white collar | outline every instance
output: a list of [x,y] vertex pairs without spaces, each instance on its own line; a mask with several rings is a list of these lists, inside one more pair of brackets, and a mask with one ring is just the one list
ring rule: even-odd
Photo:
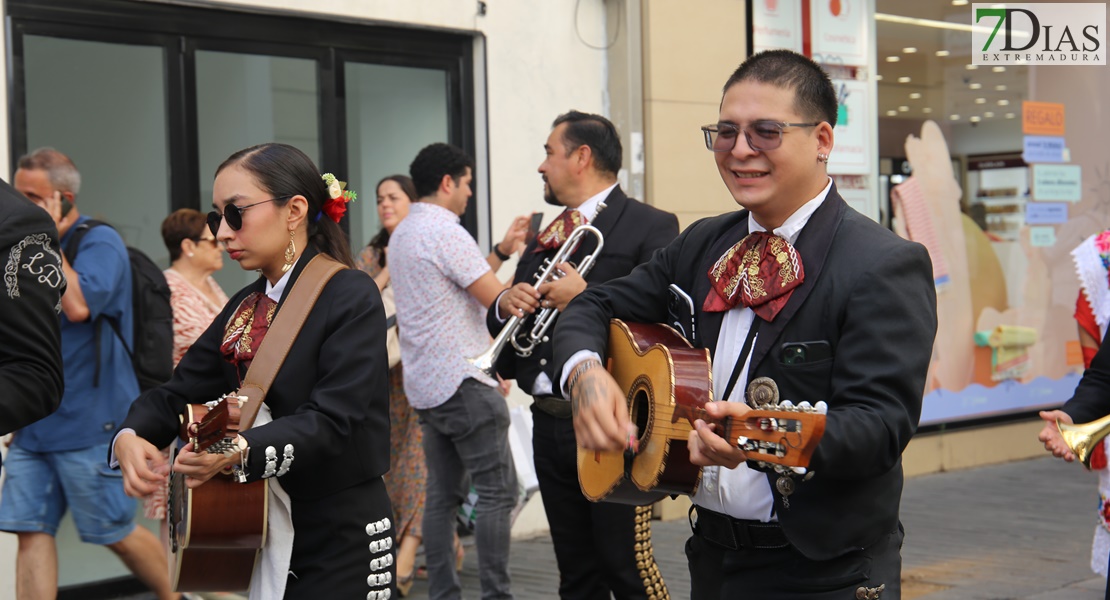
[[609,196],[612,190],[619,184],[615,183],[589,198],[575,209],[582,214],[588,222],[593,222],[599,211],[599,206],[602,201]]
[[[828,182],[821,192],[814,198],[804,204],[788,217],[780,227],[774,229],[772,233],[784,239],[791,244],[795,243],[801,231],[813,214],[822,204],[831,188],[832,181],[830,177]],[[749,211],[748,225],[749,233],[760,231],[766,231],[766,229],[756,221],[753,215]]]
[[271,285],[267,279],[266,283],[265,294],[276,303],[279,303],[293,271],[292,267],[290,270],[283,274],[276,284]]

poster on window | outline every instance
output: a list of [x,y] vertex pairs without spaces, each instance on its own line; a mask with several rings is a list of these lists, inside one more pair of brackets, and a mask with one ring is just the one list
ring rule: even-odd
[[803,49],[801,31],[802,33],[801,3],[794,0],[755,0],[753,7],[753,45],[755,52],[773,49],[787,49],[801,53]]
[[830,64],[839,64],[855,66],[866,66],[868,62],[868,8],[866,0],[810,0],[811,32],[812,57],[819,62]]
[[838,110],[837,121],[834,128],[834,146],[829,158],[828,173],[836,174],[869,173],[876,160],[871,154],[873,133],[874,115],[870,114],[868,98],[868,85],[866,81],[844,80],[833,80],[838,99]]

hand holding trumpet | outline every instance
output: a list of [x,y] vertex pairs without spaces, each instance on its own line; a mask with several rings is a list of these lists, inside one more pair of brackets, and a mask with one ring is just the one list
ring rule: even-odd
[[558,277],[540,285],[538,289],[526,282],[518,283],[501,296],[498,304],[499,314],[505,317],[512,316],[523,317],[528,314],[532,314],[541,308],[553,308],[561,312],[572,299],[586,289],[587,283],[570,262],[564,262],[557,265]]

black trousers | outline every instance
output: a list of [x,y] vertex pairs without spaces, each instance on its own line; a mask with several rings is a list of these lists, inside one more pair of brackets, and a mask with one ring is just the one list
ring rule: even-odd
[[[560,576],[559,595],[562,600],[659,599],[668,597],[651,549],[650,530],[650,507],[642,509],[633,506],[606,502],[592,503],[582,495],[578,480],[575,436],[571,419],[554,417],[533,407],[533,439],[534,461],[546,515],[549,523]],[[638,518],[641,540],[637,541]]]
[[869,547],[826,561],[809,560],[791,546],[780,549],[760,549],[744,548],[729,550],[707,540],[696,533],[687,540],[686,549],[691,577],[691,600],[784,600],[804,597],[808,600],[846,600],[860,598],[858,588],[873,589],[885,586],[878,598],[882,600],[900,600],[901,566],[900,549],[904,535],[900,525],[897,530],[883,536]]

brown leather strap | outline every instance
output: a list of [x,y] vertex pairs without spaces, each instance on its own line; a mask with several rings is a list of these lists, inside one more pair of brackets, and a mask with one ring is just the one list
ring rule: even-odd
[[241,406],[239,430],[244,431],[252,426],[267,392],[283,363],[291,347],[315,303],[332,276],[347,267],[324,254],[317,254],[307,265],[294,283],[293,287],[269,328],[244,378],[244,382],[237,393],[248,400]]

